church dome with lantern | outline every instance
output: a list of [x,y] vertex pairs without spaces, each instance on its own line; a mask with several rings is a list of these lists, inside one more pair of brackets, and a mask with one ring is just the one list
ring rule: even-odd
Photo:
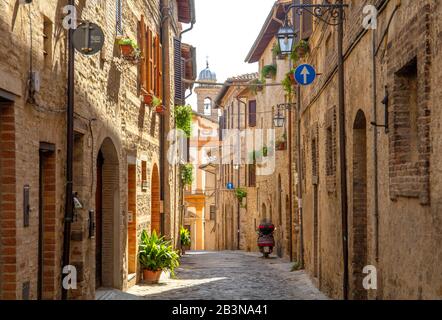
[[216,74],[216,73],[210,70],[208,60],[206,63],[206,68],[200,72],[198,80],[200,81],[204,81],[215,82],[217,81]]

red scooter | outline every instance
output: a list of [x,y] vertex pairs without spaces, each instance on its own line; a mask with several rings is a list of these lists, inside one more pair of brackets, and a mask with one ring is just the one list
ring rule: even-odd
[[260,250],[266,260],[270,255],[273,251],[274,246],[275,248],[275,240],[273,234],[275,230],[275,226],[271,223],[262,223],[259,225],[258,234],[258,246]]

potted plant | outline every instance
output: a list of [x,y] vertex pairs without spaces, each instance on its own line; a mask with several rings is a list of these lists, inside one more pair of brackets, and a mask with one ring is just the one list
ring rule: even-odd
[[162,105],[162,101],[159,97],[153,96],[152,103],[152,105],[155,109],[157,113],[163,113],[165,109],[166,108]]
[[287,143],[286,134],[285,134],[280,138],[282,139],[277,140],[275,144],[276,148],[278,151],[282,151],[287,149]]
[[139,247],[139,261],[143,271],[143,280],[147,283],[158,283],[163,271],[170,271],[171,276],[175,276],[174,270],[179,266],[179,256],[177,252],[173,250],[171,243],[162,237],[158,237],[154,230],[150,237],[145,229],[141,235],[141,243]]
[[154,96],[150,94],[144,94],[144,95],[143,99],[145,104],[151,106],[153,102]]
[[190,249],[191,244],[191,240],[190,231],[182,226],[181,225],[180,232],[181,251],[182,255],[184,255],[186,251],[186,250]]
[[294,62],[297,62],[300,58],[304,58],[310,51],[310,47],[307,41],[303,40],[300,40],[295,46],[292,52],[292,53],[291,57]]
[[273,47],[272,49],[273,57],[275,57],[280,60],[284,60],[286,56],[282,54],[280,47],[279,42],[276,42]]
[[122,57],[127,60],[139,60],[141,53],[137,44],[135,41],[127,37],[124,37],[117,40],[117,43],[120,47]]
[[252,81],[251,81],[249,85],[249,89],[250,89],[252,93],[256,95],[257,92],[261,92],[263,90],[263,86],[265,83],[265,81],[263,80],[256,79]]
[[276,65],[267,65],[262,68],[262,77],[269,79],[270,79],[275,77],[277,73],[277,69]]
[[242,208],[243,208],[247,207],[243,204],[243,199],[247,197],[247,191],[245,189],[241,188],[237,188],[236,190],[235,188],[235,195],[239,202]]

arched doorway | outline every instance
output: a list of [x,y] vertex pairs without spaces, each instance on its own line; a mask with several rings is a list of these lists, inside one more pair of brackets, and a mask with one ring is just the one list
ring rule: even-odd
[[159,235],[163,234],[161,219],[160,204],[160,179],[159,174],[158,167],[155,163],[152,170],[151,185],[151,232],[155,231]]
[[352,298],[356,300],[362,300],[367,299],[367,291],[363,287],[363,280],[365,276],[362,271],[367,264],[367,145],[366,118],[363,112],[359,110],[356,116],[353,128],[353,197],[352,234],[351,270],[352,278]]
[[117,151],[111,139],[106,138],[103,143],[99,151],[96,162],[97,167],[96,176],[97,181],[96,186],[96,254],[96,287],[114,287],[119,288],[121,274],[119,266],[120,264],[120,198],[119,175],[119,163]]

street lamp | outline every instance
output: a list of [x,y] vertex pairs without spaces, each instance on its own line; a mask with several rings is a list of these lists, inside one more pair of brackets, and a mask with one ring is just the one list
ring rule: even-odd
[[294,29],[293,27],[289,25],[287,19],[283,26],[279,29],[277,36],[278,41],[281,52],[281,54],[290,54],[292,51],[294,43],[295,34]]
[[285,118],[283,114],[281,112],[279,108],[278,111],[273,120],[274,122],[274,127],[279,128],[280,128],[284,127],[285,123]]

